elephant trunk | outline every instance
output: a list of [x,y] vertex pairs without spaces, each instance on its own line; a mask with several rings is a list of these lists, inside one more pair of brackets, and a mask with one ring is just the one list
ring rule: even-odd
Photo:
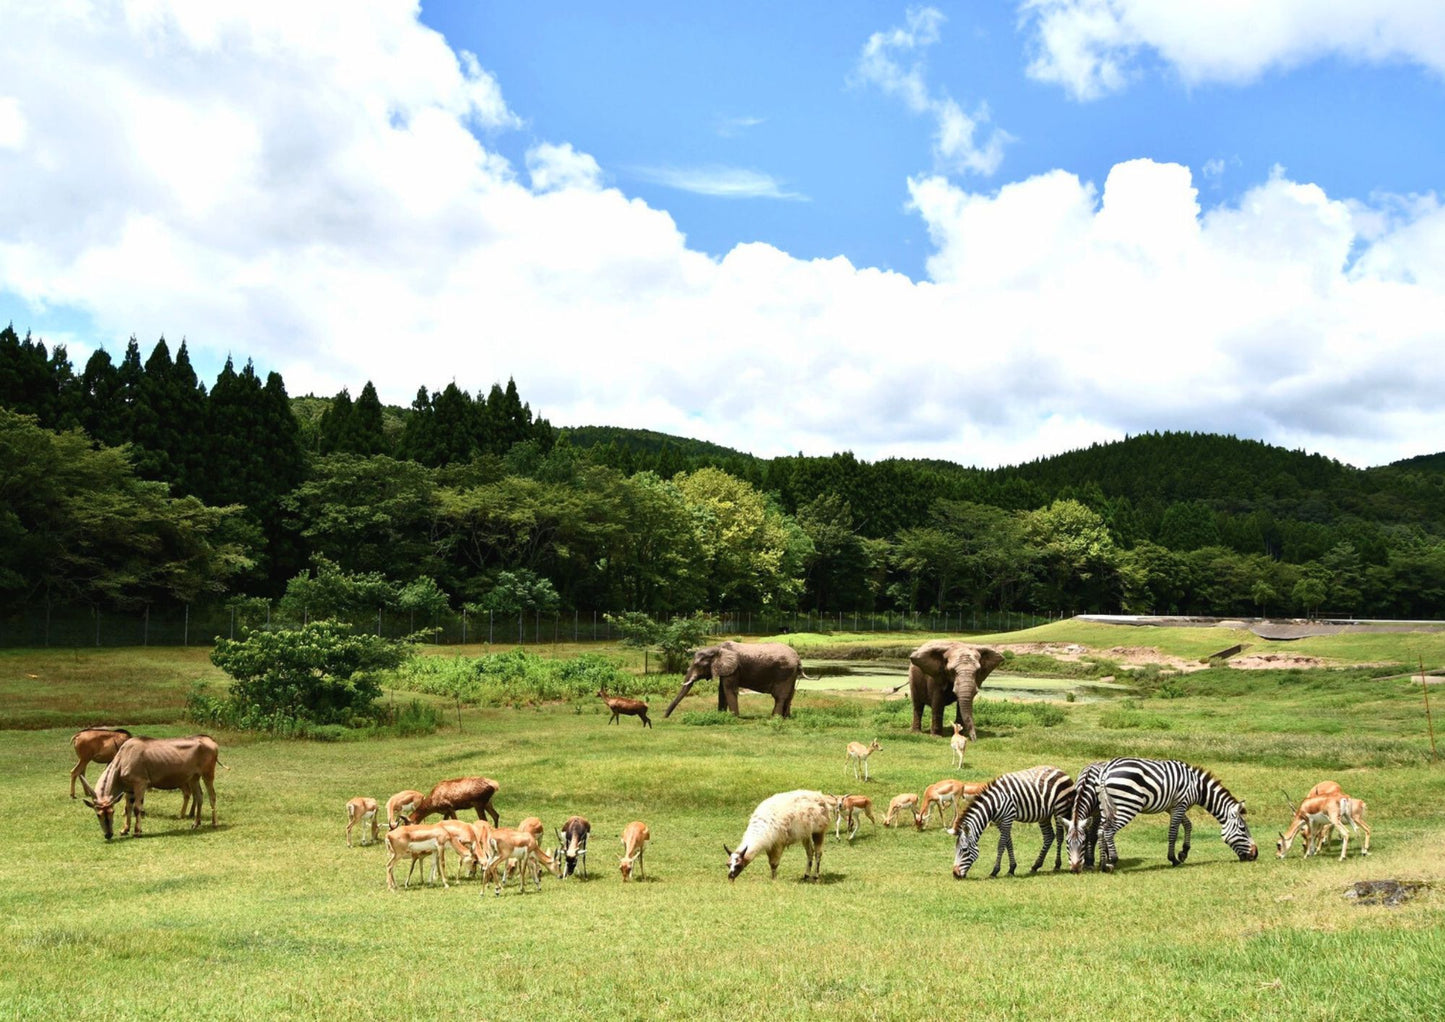
[[665,718],[671,716],[670,715],[683,698],[687,696],[696,680],[693,676],[689,675],[684,681],[679,691],[667,708],[664,714]]

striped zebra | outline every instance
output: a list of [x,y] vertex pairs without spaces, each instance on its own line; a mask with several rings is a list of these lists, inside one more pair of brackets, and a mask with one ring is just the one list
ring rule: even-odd
[[[1184,862],[1189,852],[1192,827],[1187,815],[1189,809],[1199,804],[1221,823],[1221,839],[1244,861],[1256,860],[1259,851],[1248,830],[1244,801],[1234,798],[1219,780],[1205,770],[1180,761],[1120,758],[1104,763],[1093,777],[1099,817],[1100,869],[1111,873],[1118,861],[1115,837],[1137,814],[1170,813],[1168,860],[1176,867]],[[1181,824],[1185,833],[1182,848],[1175,854],[1176,840]]]
[[1097,781],[1099,773],[1106,764],[1102,761],[1090,764],[1081,771],[1075,783],[1074,801],[1066,823],[1066,841],[1071,872],[1078,873],[1084,866],[1093,870],[1095,863],[1095,853],[1099,830],[1099,815]]
[[991,821],[1000,831],[996,861],[990,876],[997,877],[1005,849],[1010,861],[1009,875],[1013,875],[1016,868],[1011,832],[1013,822],[1038,822],[1043,838],[1043,846],[1030,872],[1040,869],[1057,836],[1055,870],[1060,869],[1063,841],[1063,821],[1073,802],[1073,782],[1069,776],[1051,765],[1031,768],[997,777],[988,784],[964,813],[958,827],[953,875],[959,879],[965,878],[979,855],[980,837]]

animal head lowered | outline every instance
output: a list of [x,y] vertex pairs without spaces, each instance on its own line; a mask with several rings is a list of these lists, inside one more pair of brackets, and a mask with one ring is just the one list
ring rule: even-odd
[[737,877],[744,869],[750,860],[746,853],[746,848],[741,846],[735,851],[730,849],[724,844],[724,850],[728,857],[728,878],[730,882],[735,881]]
[[[104,797],[99,796],[82,775],[79,779],[88,798],[84,799],[84,804],[92,809],[96,814],[105,839],[110,842],[114,835],[113,827],[115,807],[123,797],[122,793],[111,794]],[[104,775],[102,775],[102,781],[97,783],[104,783]]]
[[1258,858],[1258,848],[1251,836],[1246,820],[1246,810],[1244,801],[1240,800],[1236,805],[1229,808],[1221,821],[1221,838],[1236,854],[1241,861],[1252,861]]

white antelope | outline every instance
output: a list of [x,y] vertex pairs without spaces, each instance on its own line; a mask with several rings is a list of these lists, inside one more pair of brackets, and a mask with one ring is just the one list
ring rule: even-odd
[[940,780],[928,786],[923,794],[920,810],[914,814],[915,824],[919,831],[925,829],[931,809],[936,809],[942,823],[945,806],[955,809],[952,821],[946,831],[954,833],[959,816],[986,785],[982,783],[961,781],[949,778]]
[[954,722],[952,726],[954,733],[950,742],[955,761],[954,766],[958,769],[962,769],[964,754],[969,740],[960,723]]
[[641,821],[633,821],[625,827],[621,837],[621,843],[623,847],[623,854],[619,862],[619,868],[624,882],[629,880],[635,867],[639,878],[644,877],[643,862],[645,847],[650,838],[650,831],[647,825]]
[[458,837],[441,825],[416,824],[399,826],[389,831],[385,839],[389,849],[386,871],[389,890],[395,891],[394,866],[397,859],[404,855],[409,856],[410,864],[405,886],[409,888],[410,878],[418,860],[433,854],[437,855],[443,887],[448,887],[444,864],[445,848],[450,845],[461,857],[467,851]]
[[[351,834],[353,829],[357,824],[361,824],[361,844],[364,846],[378,841],[378,823],[377,819],[378,805],[375,799],[367,797],[357,797],[348,801],[346,808],[347,817],[346,838],[348,847],[352,847]],[[369,840],[366,832],[369,824],[370,834]]]
[[[553,858],[539,848],[536,839],[531,832],[518,829],[502,828],[492,828],[487,844],[483,865],[485,884],[487,876],[496,876],[497,868],[501,866],[501,876],[496,879],[495,895],[500,896],[502,888],[511,876],[513,865],[517,867],[519,878],[519,893],[524,894],[530,865],[535,862],[540,863],[560,879],[561,872]],[[536,873],[536,886],[540,890],[540,869]]]
[[840,838],[840,832],[845,816],[850,830],[848,841],[852,841],[862,822],[855,818],[855,813],[866,816],[876,829],[877,822],[873,814],[871,798],[860,795],[846,794],[838,801],[835,822],[835,839]]
[[387,801],[386,808],[388,829],[394,829],[398,824],[398,819],[408,816],[413,810],[416,804],[424,798],[424,792],[408,789],[396,793]]
[[884,827],[892,827],[897,816],[905,811],[911,816],[915,816],[919,798],[916,793],[909,792],[898,795],[891,800],[883,823]]
[[868,774],[868,760],[872,753],[882,749],[876,737],[869,745],[858,742],[850,742],[847,747],[847,756],[845,760],[844,775],[846,776],[849,766],[853,768],[855,780],[859,778],[859,763],[863,769],[862,779],[866,781],[871,780]]

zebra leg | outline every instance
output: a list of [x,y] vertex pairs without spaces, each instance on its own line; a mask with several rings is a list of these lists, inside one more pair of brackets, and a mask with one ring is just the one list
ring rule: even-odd
[[1055,821],[1056,827],[1055,835],[1056,839],[1055,849],[1056,855],[1054,871],[1057,872],[1061,871],[1062,865],[1062,855],[1065,843],[1065,826],[1060,818]]
[[1091,870],[1095,868],[1096,862],[1096,852],[1099,836],[1099,820],[1096,814],[1088,822],[1086,826],[1086,836],[1084,850],[1084,862],[1086,867]]
[[1041,868],[1054,839],[1054,834],[1050,819],[1046,818],[1040,822],[1040,827],[1043,837],[1043,844],[1036,860],[1030,869],[1030,873],[1035,873]]
[[1186,860],[1190,850],[1192,834],[1192,824],[1186,813],[1182,821],[1183,835],[1183,842],[1182,847],[1178,855],[1178,863],[1181,864]]
[[1188,806],[1177,806],[1171,814],[1168,838],[1168,860],[1172,865],[1177,866],[1183,862],[1183,856],[1176,856],[1176,842],[1181,823],[1186,820]]
[[[989,878],[996,878],[1000,870],[1004,852],[1006,846],[1010,846],[1009,852],[1011,862],[1013,855],[1009,839],[1010,827],[1007,821],[1001,819],[995,821],[999,831],[999,837],[995,864]],[[1011,867],[1010,873],[1014,872]]]

